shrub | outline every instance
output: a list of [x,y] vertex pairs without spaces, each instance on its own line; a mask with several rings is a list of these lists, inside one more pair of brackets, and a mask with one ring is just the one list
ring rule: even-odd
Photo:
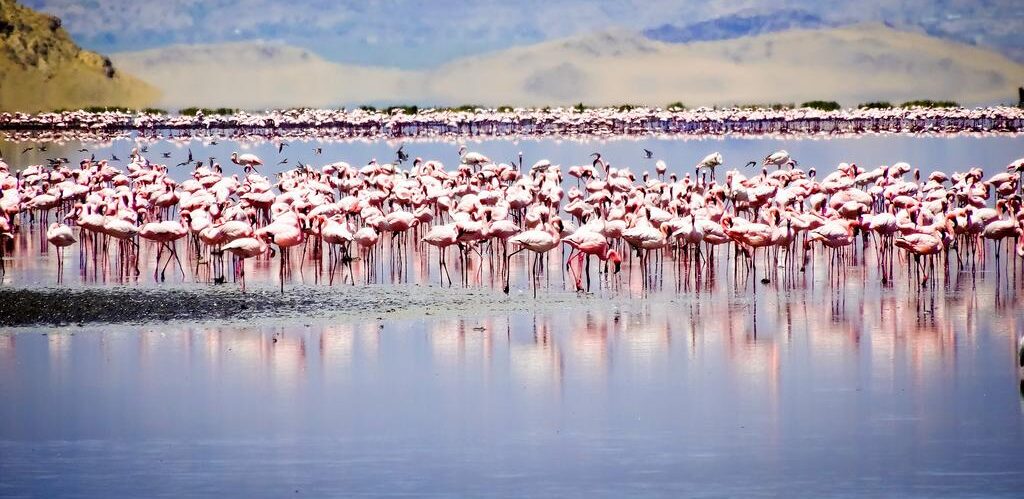
[[960,107],[957,102],[948,100],[938,101],[927,99],[910,100],[903,103],[901,107],[914,107],[937,108]]
[[237,113],[238,109],[224,107],[218,108],[187,107],[179,110],[179,114],[185,116],[195,116],[201,112],[204,116],[215,115],[229,115]]
[[862,103],[857,106],[862,109],[888,109],[893,107],[891,103],[887,101],[874,101],[870,102]]
[[402,105],[400,106],[391,106],[385,109],[387,114],[392,114],[396,111],[401,111],[402,114],[413,115],[417,114],[419,110],[418,106],[414,105]]
[[835,111],[841,109],[841,107],[838,102],[832,101],[814,100],[812,101],[804,102],[801,107],[815,109],[825,111]]
[[671,103],[666,106],[666,109],[673,111],[684,110],[688,109],[686,108],[688,107],[681,102],[680,101],[676,101]]
[[132,109],[126,107],[110,106],[89,106],[82,109],[84,111],[91,113],[114,112],[127,113],[131,113]]
[[775,111],[790,109],[795,106],[791,103],[756,103],[752,104],[739,104],[732,107],[734,107],[746,110],[760,109],[764,109],[777,110]]

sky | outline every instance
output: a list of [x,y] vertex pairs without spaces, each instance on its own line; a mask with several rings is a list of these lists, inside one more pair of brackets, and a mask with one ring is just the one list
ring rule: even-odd
[[105,54],[173,45],[257,40],[282,42],[308,49],[327,59],[338,62],[416,69],[432,67],[456,58],[590,32],[612,29],[644,30],[667,24],[680,27],[736,14],[785,15],[793,9],[810,13],[833,25],[868,21],[885,22],[900,28],[923,31],[936,36],[991,47],[1018,61],[1024,61],[1024,11],[1019,0],[912,0],[908,1],[772,0],[758,2],[747,0],[706,0],[684,1],[650,0],[595,1],[575,0],[483,0],[471,2],[447,0],[290,0],[285,2],[268,0],[23,0],[28,6],[59,16],[76,41],[85,47]]

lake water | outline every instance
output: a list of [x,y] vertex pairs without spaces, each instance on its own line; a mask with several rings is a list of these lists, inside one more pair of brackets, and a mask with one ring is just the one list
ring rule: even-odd
[[[56,327],[0,327],[0,497],[362,496],[695,497],[750,496],[1019,496],[1024,488],[1024,374],[1018,366],[1017,339],[1024,331],[1020,267],[952,273],[934,287],[921,289],[907,279],[882,287],[868,264],[855,265],[837,282],[819,264],[802,277],[775,278],[767,286],[733,278],[728,263],[716,287],[677,290],[670,277],[655,290],[642,289],[634,272],[597,285],[593,295],[567,298],[557,261],[536,302],[522,279],[513,288],[514,309],[489,300],[476,309],[446,308],[442,289],[434,312],[377,310],[331,317],[118,324],[90,323]],[[507,162],[523,151],[527,165],[542,157],[564,165],[587,162],[589,152],[600,151],[614,164],[644,169],[643,147],[673,164],[691,164],[716,149],[738,165],[785,147],[804,165],[826,171],[842,160],[869,166],[903,160],[926,171],[981,167],[991,174],[1024,154],[1024,139],[1015,137],[954,138],[889,136],[831,140],[755,139],[468,142],[470,149]],[[357,142],[332,143],[292,142],[282,157],[314,163],[391,159],[397,143]],[[9,262],[4,287],[55,287],[55,255],[42,253],[30,233]],[[255,152],[271,163],[278,151],[273,143],[238,145],[222,139],[218,145],[154,143],[149,146],[155,161],[165,149],[179,162],[189,146],[197,158],[212,153],[225,162],[233,149]],[[126,281],[82,277],[70,252],[65,286],[204,287],[179,273],[158,286],[144,268],[140,278]],[[81,157],[80,143],[51,144],[45,153],[19,151],[35,143],[5,143],[0,148],[12,166],[21,167],[37,154]],[[455,163],[454,142],[408,142],[409,155]],[[99,157],[126,157],[132,141],[83,145]],[[275,287],[276,262],[258,262],[252,286]],[[437,277],[427,267],[402,282],[437,287]],[[486,271],[470,287],[495,291]],[[327,290],[329,285],[309,279],[300,285]],[[230,283],[211,292],[240,293]],[[392,285],[384,277],[366,292]]]

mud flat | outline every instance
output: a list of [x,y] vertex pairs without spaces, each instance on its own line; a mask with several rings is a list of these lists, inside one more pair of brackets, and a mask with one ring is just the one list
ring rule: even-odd
[[186,287],[146,288],[122,286],[114,287],[35,288],[17,287],[0,289],[0,326],[58,326],[90,323],[141,324],[165,321],[231,321],[316,318],[320,319],[463,315],[488,312],[582,306],[593,301],[586,297],[564,292],[547,293],[537,301],[521,296],[508,297],[499,291],[476,289],[456,289],[410,285],[372,285],[351,287],[291,287],[283,294],[275,287],[251,287],[244,293],[239,290],[220,287]]

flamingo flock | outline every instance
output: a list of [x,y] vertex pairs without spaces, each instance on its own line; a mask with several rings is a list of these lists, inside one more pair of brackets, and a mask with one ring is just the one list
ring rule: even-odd
[[924,107],[856,108],[828,111],[810,108],[702,107],[693,109],[632,106],[589,108],[563,107],[549,108],[401,109],[300,109],[208,114],[183,115],[111,111],[98,112],[74,111],[35,114],[19,113],[0,113],[0,130],[23,131],[98,133],[107,136],[122,130],[139,132],[233,130],[266,138],[279,137],[287,133],[311,133],[316,136],[363,137],[405,137],[533,135],[588,136],[671,134],[713,135],[728,134],[760,135],[771,134],[852,134],[871,133],[1018,132],[1024,129],[1024,109],[1009,106],[928,108]]
[[0,160],[0,249],[8,251],[15,234],[38,225],[40,235],[57,250],[60,273],[65,248],[79,243],[82,267],[112,261],[122,275],[139,275],[140,245],[156,248],[152,279],[164,282],[168,269],[213,283],[239,281],[244,291],[246,260],[278,258],[281,291],[296,257],[299,265],[325,269],[329,280],[355,281],[354,265],[360,265],[367,282],[386,266],[401,274],[410,250],[436,252],[437,279],[452,286],[449,251],[456,251],[463,285],[469,285],[469,274],[487,269],[509,293],[512,258],[524,251],[532,256],[531,285],[535,295],[554,253],[574,290],[591,290],[592,262],[602,283],[616,279],[624,263],[638,271],[645,286],[657,281],[667,263],[678,266],[687,280],[712,279],[718,260],[728,261],[749,280],[768,283],[780,273],[788,279],[814,265],[814,254],[826,256],[830,275],[838,275],[872,249],[880,281],[891,284],[897,264],[924,286],[941,270],[982,268],[994,257],[1000,273],[1009,259],[1024,258],[1024,212],[1021,195],[1024,157],[987,179],[979,167],[956,173],[924,172],[904,162],[868,168],[843,162],[827,173],[802,167],[787,151],[778,151],[717,176],[716,168],[726,168],[725,158],[717,152],[695,162],[680,161],[672,174],[666,160],[655,160],[655,175],[611,164],[596,152],[584,163],[563,168],[543,158],[527,168],[522,162],[499,163],[461,146],[458,164],[450,168],[438,161],[415,158],[409,166],[373,161],[358,167],[340,160],[316,168],[306,164],[268,177],[258,172],[264,162],[252,154],[231,154],[237,173],[227,174],[217,162],[193,161],[187,181],[174,181],[167,165],[152,161],[135,148],[123,170],[105,160],[30,166],[14,172]]

